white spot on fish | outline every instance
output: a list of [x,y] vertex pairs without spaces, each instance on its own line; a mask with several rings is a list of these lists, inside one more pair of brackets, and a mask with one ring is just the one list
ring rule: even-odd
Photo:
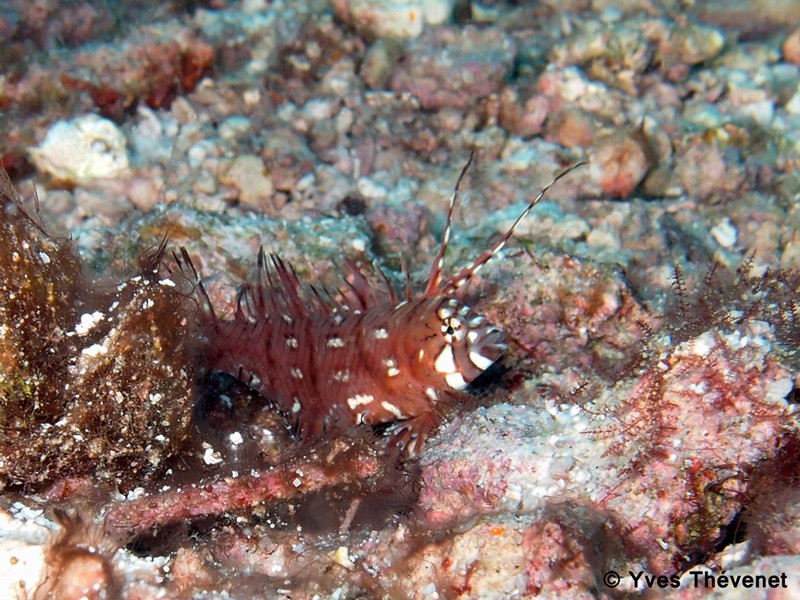
[[387,368],[387,377],[395,377],[401,373],[397,367],[397,361],[393,358],[389,358],[382,361]]
[[386,401],[382,401],[381,406],[387,411],[393,415],[398,419],[404,419],[405,417],[401,411],[394,405]]
[[291,411],[294,415],[300,412],[302,407],[298,397],[294,396],[296,397],[293,398],[294,402],[292,406]]
[[444,347],[435,360],[434,365],[437,372],[444,374],[448,374],[456,372],[456,367],[452,347],[448,345]]
[[291,377],[297,379],[303,379],[303,372],[298,368],[291,368],[290,373]]
[[347,370],[340,370],[335,372],[332,377],[335,381],[340,382],[345,382],[349,381],[350,377],[350,372]]
[[384,328],[379,328],[374,331],[374,335],[376,339],[387,339],[388,337],[388,331]]
[[340,348],[345,346],[345,343],[341,338],[335,337],[327,339],[327,346],[333,348]]
[[296,338],[292,337],[288,337],[285,341],[286,347],[295,349],[298,348],[298,341]]
[[365,394],[359,394],[347,399],[347,405],[353,410],[359,406],[371,403],[374,399],[374,396]]

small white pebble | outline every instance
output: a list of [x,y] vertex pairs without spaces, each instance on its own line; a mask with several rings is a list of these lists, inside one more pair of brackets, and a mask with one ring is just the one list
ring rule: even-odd
[[130,490],[126,496],[126,500],[131,501],[141,497],[145,495],[145,489],[142,487],[138,487]]
[[80,336],[86,335],[95,325],[103,319],[104,315],[101,311],[95,311],[92,313],[86,313],[81,315],[79,324],[75,326],[75,333]]
[[704,358],[708,356],[713,348],[716,346],[716,338],[713,331],[707,331],[693,340],[691,347],[692,353],[696,355]]
[[98,344],[94,344],[82,350],[82,354],[88,357],[95,357],[106,354],[108,350],[105,346]]
[[218,464],[222,462],[222,456],[211,447],[207,447],[205,451],[203,458],[204,462],[209,465],[214,465]]
[[347,548],[343,546],[339,546],[332,556],[333,561],[346,569],[351,570],[356,566],[353,561],[349,555]]
[[728,218],[725,218],[716,225],[710,230],[712,235],[719,245],[726,249],[732,249],[736,244],[738,237],[738,231]]
[[384,199],[388,196],[388,192],[386,188],[370,179],[365,177],[363,177],[358,180],[357,185],[358,191],[367,198],[379,200]]

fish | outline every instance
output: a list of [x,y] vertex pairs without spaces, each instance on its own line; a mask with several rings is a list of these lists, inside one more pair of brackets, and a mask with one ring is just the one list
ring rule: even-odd
[[405,294],[401,299],[383,272],[377,267],[378,284],[351,261],[345,263],[346,272],[339,295],[301,282],[294,268],[278,255],[259,250],[255,272],[240,288],[233,318],[218,318],[186,249],[181,247],[178,261],[187,267],[195,281],[206,310],[207,368],[233,376],[271,403],[284,417],[294,436],[302,443],[308,444],[342,435],[355,427],[374,427],[388,424],[389,446],[411,458],[420,456],[431,433],[442,423],[441,406],[463,396],[466,387],[495,363],[507,350],[504,331],[456,297],[457,290],[467,284],[481,268],[501,251],[519,225],[555,182],[582,163],[563,171],[531,201],[508,230],[470,265],[447,278],[442,272],[461,184],[472,162],[471,155],[460,173],[451,196],[442,239],[422,292],[414,295],[406,270]]

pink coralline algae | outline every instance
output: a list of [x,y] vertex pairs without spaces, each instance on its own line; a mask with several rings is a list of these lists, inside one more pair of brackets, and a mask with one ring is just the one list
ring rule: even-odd
[[523,254],[496,267],[492,276],[492,285],[504,291],[492,302],[486,302],[486,314],[505,323],[507,334],[523,352],[519,355],[524,368],[561,370],[568,369],[582,370],[598,368],[624,355],[625,349],[638,343],[643,333],[639,322],[657,322],[636,301],[617,272],[591,262],[556,253],[536,258]]
[[[680,345],[641,376],[594,400],[584,411],[577,406],[542,402],[527,388],[514,396],[523,403],[535,402],[537,409],[504,404],[476,411],[445,430],[424,460],[423,487],[417,516],[431,526],[468,520],[477,516],[513,513],[539,514],[555,502],[571,502],[603,515],[617,527],[603,542],[620,547],[616,559],[629,565],[642,564],[655,573],[670,573],[689,565],[692,556],[712,553],[728,525],[745,504],[749,478],[778,460],[792,410],[783,398],[792,385],[788,372],[764,354],[771,335],[756,324],[746,335],[729,335],[711,331]],[[598,477],[611,471],[614,477]]]
[[[776,331],[786,327],[755,319],[727,327],[720,324],[691,334],[703,323],[684,312],[687,328],[657,334],[644,325],[648,334],[639,369],[621,369],[613,386],[586,385],[568,398],[537,393],[531,382],[513,396],[518,405],[503,404],[477,410],[445,430],[423,462],[423,488],[417,516],[432,527],[489,515],[517,513],[552,516],[555,506],[571,502],[580,511],[613,524],[613,528],[588,544],[590,519],[579,520],[569,527],[578,541],[560,531],[564,523],[547,525],[545,520],[533,530],[548,540],[563,539],[562,554],[578,555],[576,569],[591,562],[588,548],[601,542],[617,549],[611,559],[634,570],[642,568],[661,574],[676,573],[714,553],[729,526],[750,501],[763,492],[763,477],[796,453],[792,406],[786,399],[793,387],[793,375],[775,355]],[[532,568],[533,588],[540,589],[547,578]]]

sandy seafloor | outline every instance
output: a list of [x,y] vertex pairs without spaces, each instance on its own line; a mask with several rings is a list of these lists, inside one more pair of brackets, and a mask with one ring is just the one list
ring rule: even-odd
[[[45,486],[11,485],[4,455],[0,551],[0,597],[247,598],[375,598],[648,597],[791,598],[800,596],[800,434],[797,419],[800,180],[800,5],[792,1],[674,2],[667,0],[502,2],[352,1],[41,2],[0,2],[0,154],[26,205],[37,192],[43,220],[55,234],[69,233],[93,277],[120,281],[135,270],[136,257],[168,233],[171,247],[187,246],[220,309],[229,306],[260,245],[292,262],[303,280],[335,286],[344,259],[382,265],[394,282],[401,282],[401,255],[417,285],[424,281],[441,237],[451,191],[472,150],[476,158],[465,179],[445,269],[449,274],[484,252],[556,173],[581,160],[589,163],[557,183],[519,228],[515,240],[479,273],[463,297],[509,334],[510,349],[472,401],[452,412],[412,469],[414,479],[398,508],[347,526],[346,502],[328,506],[324,492],[304,510],[321,514],[318,528],[292,521],[293,510],[266,505],[172,528],[167,540],[75,546],[103,556],[104,572],[92,560],[69,567],[73,590],[36,586],[64,558],[52,549],[59,534]],[[231,446],[204,463],[206,482],[238,476],[237,438],[229,436]],[[85,508],[91,472],[63,502]],[[152,491],[155,479],[125,492],[131,501]],[[91,501],[88,519],[103,522],[104,501]],[[775,588],[747,589],[759,574]],[[254,444],[257,427],[243,423],[240,431]],[[744,263],[752,270],[738,277],[725,275]],[[284,516],[276,525],[263,516],[273,510]],[[686,283],[676,292],[675,264]],[[722,275],[703,279],[713,263]],[[665,577],[647,586],[645,576]]]

